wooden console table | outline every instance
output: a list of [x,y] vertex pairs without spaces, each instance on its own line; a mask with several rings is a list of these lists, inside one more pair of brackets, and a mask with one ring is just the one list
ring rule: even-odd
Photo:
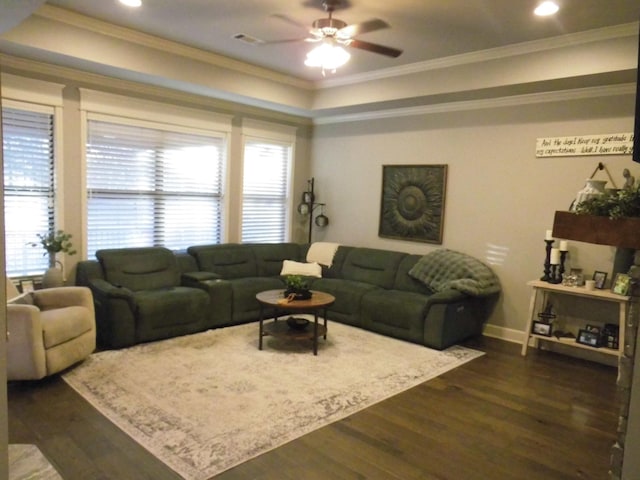
[[[530,339],[534,339],[534,346],[537,348],[540,340],[553,343],[558,343],[572,347],[585,349],[619,357],[623,355],[625,340],[625,329],[628,305],[630,297],[616,294],[608,290],[595,289],[590,291],[583,287],[572,287],[549,283],[543,281],[536,280],[526,283],[533,289],[530,300],[529,315],[521,355],[526,356]],[[548,336],[532,333],[533,321],[537,319],[537,313],[541,311],[547,303],[548,297],[550,293],[587,298],[617,303],[618,307],[618,319],[611,319],[611,323],[618,322],[619,330],[618,345],[617,349],[602,347],[597,348],[577,343],[575,338],[571,338]]]

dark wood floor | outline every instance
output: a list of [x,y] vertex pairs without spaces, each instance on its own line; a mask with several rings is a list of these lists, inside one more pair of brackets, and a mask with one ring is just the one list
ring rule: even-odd
[[[520,346],[484,337],[467,344],[487,352],[485,356],[336,423],[323,428],[221,474],[215,480],[344,480],[358,479],[393,480],[516,480],[607,479],[610,451],[615,439],[618,409],[615,368],[541,351],[532,351],[524,360],[519,354]],[[147,479],[159,480],[180,478],[100,415],[58,377],[35,383],[9,383],[9,426],[11,443],[37,444],[66,480]]]

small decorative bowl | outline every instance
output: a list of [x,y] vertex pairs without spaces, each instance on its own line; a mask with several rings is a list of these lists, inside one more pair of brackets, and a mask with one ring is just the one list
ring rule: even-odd
[[288,326],[292,329],[297,330],[302,330],[306,329],[310,322],[307,319],[295,317],[289,317],[286,321]]

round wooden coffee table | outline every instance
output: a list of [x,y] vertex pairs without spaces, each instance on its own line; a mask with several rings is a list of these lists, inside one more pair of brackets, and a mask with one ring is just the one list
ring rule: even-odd
[[[294,300],[287,302],[284,296],[284,289],[263,291],[257,294],[256,298],[260,305],[259,349],[262,351],[263,337],[267,335],[295,340],[308,339],[313,340],[313,354],[317,355],[318,336],[322,336],[326,340],[327,326],[327,308],[335,302],[335,297],[327,293],[313,290],[311,298],[306,300]],[[305,328],[295,328],[288,325],[287,321],[281,321],[277,319],[281,313],[306,313],[314,315],[314,320]],[[274,309],[274,321],[264,323],[264,308]],[[323,324],[318,324],[318,314],[321,310],[323,314]]]

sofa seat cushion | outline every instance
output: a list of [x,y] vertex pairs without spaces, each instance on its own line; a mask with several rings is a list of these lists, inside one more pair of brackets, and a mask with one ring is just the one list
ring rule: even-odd
[[209,295],[202,290],[185,287],[170,287],[160,289],[137,292],[134,296],[138,321],[154,322],[149,328],[158,328],[203,321],[208,314],[209,302]]
[[51,348],[69,341],[90,331],[94,328],[93,317],[84,306],[71,306],[67,307],[41,311],[40,316],[42,324],[45,350]]
[[330,307],[330,311],[345,314],[359,314],[361,306],[361,301],[364,295],[369,292],[380,288],[367,283],[341,279],[322,279],[312,280],[311,289],[328,293],[336,297],[335,303]]

